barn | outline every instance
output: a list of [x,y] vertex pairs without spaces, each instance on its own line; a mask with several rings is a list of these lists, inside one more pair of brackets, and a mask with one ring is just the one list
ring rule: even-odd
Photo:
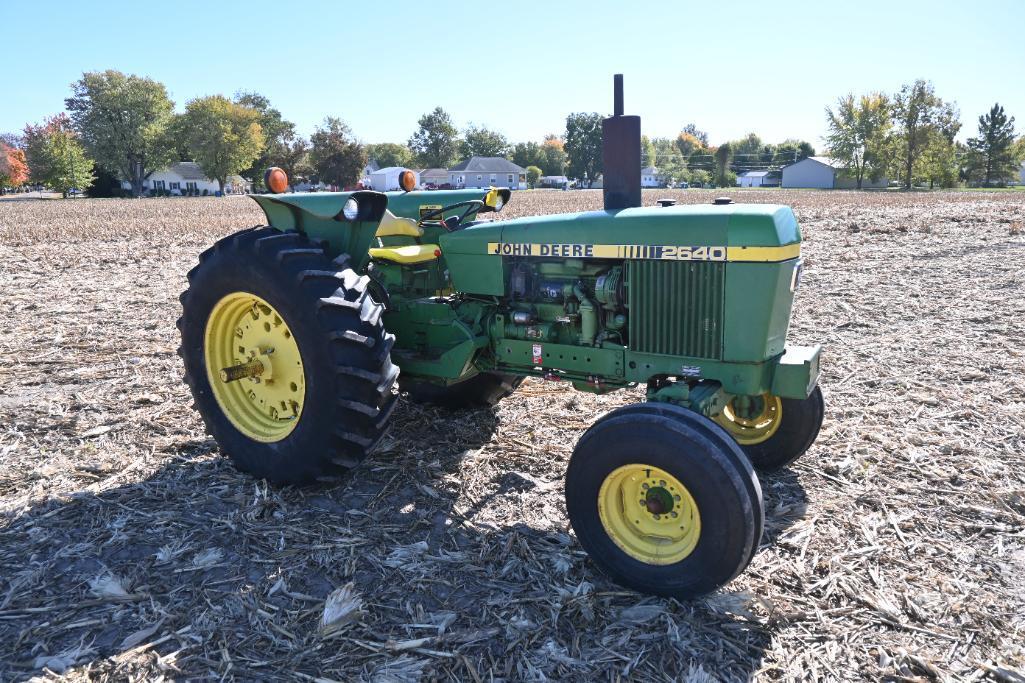
[[[856,188],[857,184],[855,179],[845,172],[843,165],[838,161],[826,156],[812,156],[782,168],[782,187],[787,188],[851,189]],[[884,188],[888,186],[888,181],[884,176],[875,181],[865,177],[862,184],[863,189]]]
[[742,187],[780,187],[780,171],[747,171],[737,175],[737,186]]
[[[399,185],[399,174],[406,169],[402,167],[385,167],[370,173],[370,189],[378,191],[388,191],[401,189]],[[418,172],[412,171],[416,176],[416,186],[420,187],[420,177]]]

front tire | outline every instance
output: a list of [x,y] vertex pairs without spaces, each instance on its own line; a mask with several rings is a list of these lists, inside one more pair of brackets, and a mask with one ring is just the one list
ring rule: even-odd
[[399,372],[389,356],[395,338],[385,332],[381,319],[383,310],[367,293],[368,278],[348,269],[346,256],[331,261],[322,247],[301,234],[259,227],[226,237],[201,255],[199,264],[188,274],[189,287],[181,296],[183,312],[178,324],[183,339],[179,352],[185,364],[185,378],[207,430],[240,469],[279,484],[298,484],[336,475],[358,464],[383,436],[398,396],[391,391]]
[[714,423],[700,415],[672,405],[651,403],[617,409],[591,427],[577,443],[566,474],[566,502],[574,532],[591,559],[616,582],[642,592],[687,599],[703,595],[731,581],[751,562],[761,538],[763,521],[761,489],[749,463],[735,443]]
[[766,472],[777,471],[793,463],[807,451],[818,436],[824,417],[824,401],[820,387],[816,386],[806,399],[787,399],[764,395],[772,401],[772,418],[765,428],[749,427],[731,411],[732,402],[723,413],[714,418],[739,444],[756,469]]

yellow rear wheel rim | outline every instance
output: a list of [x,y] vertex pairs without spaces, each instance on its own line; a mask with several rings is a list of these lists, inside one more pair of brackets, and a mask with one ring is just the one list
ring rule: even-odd
[[676,477],[659,468],[644,464],[630,464],[618,468],[607,476],[600,487],[598,498],[599,517],[607,534],[620,549],[633,558],[650,565],[667,565],[681,561],[692,553],[700,537],[701,527],[699,510],[690,492]]
[[[218,405],[233,426],[250,439],[261,442],[276,442],[288,436],[296,426],[302,411],[305,394],[305,377],[302,358],[291,330],[279,312],[265,300],[253,294],[239,291],[228,294],[214,305],[207,321],[204,337],[204,351],[208,381]],[[242,373],[242,378],[232,380],[228,378]]]
[[735,396],[727,405],[719,415],[714,417],[715,421],[727,430],[739,445],[754,445],[766,441],[776,433],[782,421],[782,400],[778,397],[767,393],[759,396],[745,397]]

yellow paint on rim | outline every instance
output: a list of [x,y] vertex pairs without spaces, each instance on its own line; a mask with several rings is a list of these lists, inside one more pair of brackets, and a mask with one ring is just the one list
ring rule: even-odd
[[645,464],[628,464],[618,468],[608,475],[601,485],[598,496],[599,517],[606,532],[616,545],[631,557],[647,564],[666,565],[681,561],[692,553],[700,537],[701,527],[699,510],[690,492],[678,479],[662,469]]
[[[721,413],[713,418],[718,424],[726,429],[739,445],[754,445],[766,441],[776,433],[782,421],[782,403],[779,397],[767,393],[760,396],[752,397],[735,396],[726,406]],[[745,407],[740,402],[746,399],[753,401],[755,405]]]
[[[204,337],[204,352],[208,380],[218,405],[235,428],[252,440],[267,443],[280,441],[290,434],[298,423],[305,396],[305,377],[302,359],[297,343],[283,317],[264,299],[248,292],[237,291],[224,296],[213,307],[207,321]],[[259,360],[260,374],[232,381],[224,381],[222,373],[225,369],[252,363]]]

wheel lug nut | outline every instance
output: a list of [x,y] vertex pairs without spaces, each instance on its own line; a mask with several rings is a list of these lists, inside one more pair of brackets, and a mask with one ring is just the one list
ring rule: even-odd
[[649,489],[649,485],[646,483],[644,483],[641,485],[642,489],[647,490]]
[[656,520],[660,520],[661,516],[660,514],[654,514],[654,519]]
[[676,518],[678,517],[678,513],[674,511],[670,513],[670,515],[672,518]]
[[679,495],[674,495],[674,500],[678,502],[681,501],[681,496]]

